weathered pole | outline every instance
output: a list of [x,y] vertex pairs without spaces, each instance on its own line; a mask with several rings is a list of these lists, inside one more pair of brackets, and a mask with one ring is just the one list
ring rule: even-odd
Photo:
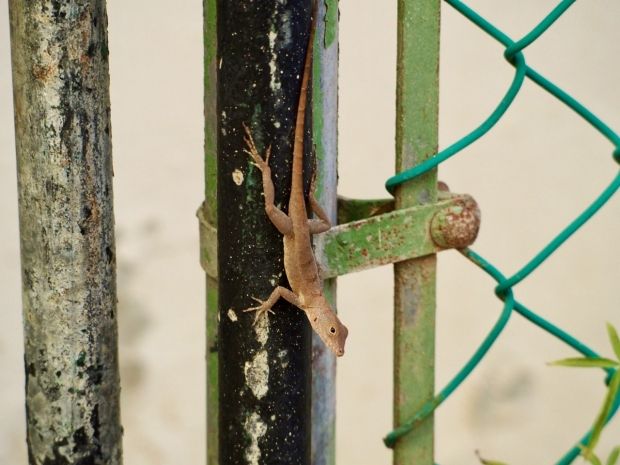
[[[217,148],[218,134],[217,95],[218,88],[217,83],[217,4],[218,0],[203,0],[204,78],[204,157],[205,179],[205,199],[198,212],[201,228],[201,243],[207,242],[203,231],[208,223],[214,232],[217,224],[217,181],[218,177],[217,166],[218,152]],[[213,274],[206,272],[206,279],[206,379],[206,431],[207,465],[219,465],[219,372],[218,337],[219,299],[218,280]],[[217,271],[217,239],[215,233],[211,239],[209,257],[201,257],[201,264],[206,265],[202,262],[211,261],[213,271]]]
[[[317,1],[317,12],[318,16],[314,51],[313,84],[313,99],[312,138],[317,161],[317,197],[334,226],[337,224],[337,164],[338,108],[338,61],[339,57],[338,24],[338,0]],[[335,465],[336,419],[336,358],[315,333],[313,333],[312,364],[312,392],[311,465]],[[324,281],[324,291],[334,309],[336,308],[336,278]],[[321,236],[317,235],[315,241]]]
[[[265,215],[260,174],[244,151],[243,122],[251,128],[260,152],[272,147],[270,162],[276,191],[276,203],[285,209],[290,192],[293,130],[311,18],[311,0],[284,2],[273,0],[259,2],[217,0],[217,116],[218,120],[217,203],[219,301],[219,330],[217,347],[219,359],[219,459],[220,465],[267,464],[310,465],[311,347],[310,327],[303,312],[281,300],[274,308],[275,313],[253,325],[254,316],[241,310],[256,304],[251,297],[266,298],[277,284],[287,285],[282,262],[282,237]],[[305,172],[312,170],[312,145],[307,124]]]
[[[203,0],[204,14],[205,76],[204,84],[205,134],[205,201],[198,214],[201,227],[201,262],[207,274],[207,461],[209,465],[219,465],[219,426],[216,413],[220,408],[218,317],[219,299],[217,272],[217,236],[216,231],[217,217],[218,165],[217,161],[218,117],[217,105],[218,85],[217,23],[218,13],[217,0]],[[312,114],[312,140],[317,162],[318,198],[335,225],[336,212],[337,96],[338,44],[338,15],[337,0],[330,0],[317,3],[318,17],[314,53]],[[333,465],[335,457],[335,358],[318,337],[313,335],[312,359],[311,430],[311,465]],[[324,290],[335,306],[335,278],[325,282]],[[280,21],[281,30],[270,31],[275,41],[287,36],[287,21]]]
[[114,225],[112,202],[112,177],[107,22],[104,0],[33,1],[9,0],[10,17],[17,159],[25,347],[27,433],[29,464],[122,464],[117,343]]
[[[438,83],[440,0],[398,0],[397,55],[396,173],[420,163],[436,153],[438,133]],[[398,427],[434,395],[435,331],[435,288],[436,254],[395,264],[394,325],[394,425]],[[434,438],[433,417],[429,416],[409,435],[399,440],[394,448],[393,465],[432,465],[434,461]],[[401,208],[437,202],[437,174],[434,170],[398,188],[395,197],[396,207]]]

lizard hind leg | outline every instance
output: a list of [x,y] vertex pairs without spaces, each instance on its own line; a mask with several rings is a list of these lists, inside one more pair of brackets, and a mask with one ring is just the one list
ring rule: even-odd
[[244,309],[243,312],[257,311],[254,321],[255,325],[261,316],[265,315],[269,312],[274,313],[272,309],[273,305],[282,297],[283,298],[292,304],[299,307],[301,303],[295,293],[285,287],[279,286],[273,290],[268,299],[264,301],[253,296],[252,299],[256,300],[260,305]]
[[247,148],[243,150],[253,159],[254,165],[258,167],[262,174],[263,189],[266,213],[271,221],[281,234],[289,236],[292,232],[292,221],[286,214],[275,205],[275,190],[271,175],[271,170],[268,163],[271,152],[271,145],[266,150],[264,160],[258,152],[249,127],[244,122],[243,126],[246,134],[244,138]]
[[312,192],[309,199],[313,213],[319,218],[313,218],[308,220],[308,225],[310,234],[317,234],[328,231],[331,227],[331,223],[327,215],[316,199]]
[[256,324],[260,318],[262,316],[267,313],[275,313],[271,308],[266,306],[266,302],[253,296],[250,297],[259,303],[259,305],[247,308],[242,311],[245,312],[249,312],[254,311],[256,312],[254,322],[253,324]]
[[256,147],[250,128],[243,122],[243,127],[246,134],[244,138],[244,141],[247,147],[244,151],[251,156],[255,163],[258,168],[262,171],[266,168],[268,169],[268,164],[271,153],[271,146],[268,146],[265,153],[265,158],[261,157]]
[[331,227],[331,223],[327,214],[317,200],[315,195],[316,187],[316,157],[315,160],[315,166],[311,180],[309,196],[309,200],[312,212],[319,218],[309,219],[308,223],[310,234],[316,234],[328,231]]

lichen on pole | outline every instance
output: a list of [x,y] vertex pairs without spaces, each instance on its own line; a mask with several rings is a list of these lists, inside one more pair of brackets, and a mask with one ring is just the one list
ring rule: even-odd
[[22,273],[26,383],[27,438],[30,464],[97,464],[116,465],[122,463],[117,344],[117,325],[109,86],[106,9],[104,0],[28,2],[9,0],[12,55]]

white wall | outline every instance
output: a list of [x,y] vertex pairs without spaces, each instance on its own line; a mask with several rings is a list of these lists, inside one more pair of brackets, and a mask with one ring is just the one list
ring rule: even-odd
[[[133,1],[109,0],[111,66],[121,352],[125,462],[134,465],[204,463],[204,285],[197,252],[197,224],[194,214],[202,195],[202,51],[200,2]],[[475,249],[508,273],[514,272],[595,197],[616,173],[611,146],[582,120],[532,84],[526,83],[513,107],[489,135],[442,166],[439,175],[454,191],[471,193],[480,203],[484,221]],[[437,462],[443,465],[477,464],[473,451],[514,464],[554,463],[593,420],[604,393],[601,374],[545,366],[545,362],[575,354],[516,315],[488,357],[437,414]],[[355,197],[385,196],[383,183],[393,170],[394,81],[396,1],[341,0],[340,192]],[[339,361],[338,464],[389,464],[390,456],[380,441],[391,424],[391,270],[385,267],[339,279],[339,307],[350,333],[347,355]],[[546,264],[516,289],[519,299],[604,354],[611,354],[605,335],[604,321],[620,326],[619,298],[620,255],[618,251],[620,195],[616,198]],[[0,293],[3,305],[0,339],[0,464],[26,464],[23,401],[19,259],[7,3],[0,6]],[[612,127],[620,129],[620,29],[616,27],[620,4],[612,0],[579,2],[526,52],[528,63],[582,101]],[[501,47],[444,3],[442,29],[440,147],[445,147],[480,123],[493,109],[511,82],[513,70],[503,59]],[[437,387],[442,387],[470,355],[500,312],[501,304],[493,295],[494,283],[456,253],[446,252],[439,259]],[[514,38],[522,36],[558,2],[546,0],[498,1],[478,0],[470,4]],[[607,452],[620,436],[619,419],[607,430],[601,449]]]

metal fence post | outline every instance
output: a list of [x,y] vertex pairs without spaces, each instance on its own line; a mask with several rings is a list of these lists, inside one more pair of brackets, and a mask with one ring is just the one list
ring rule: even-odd
[[[438,103],[439,21],[440,17],[439,0],[398,0],[397,101],[396,130],[396,171],[400,172],[419,163],[437,151]],[[434,390],[435,283],[436,256],[432,255],[395,264],[394,357],[394,425],[398,426],[407,419],[426,401],[433,397]],[[432,416],[421,423],[413,433],[399,440],[394,449],[394,465],[433,465],[433,421]],[[437,186],[436,169],[396,190],[396,207],[401,208],[437,201]]]
[[[217,25],[217,171],[218,339],[219,463],[223,465],[246,463],[308,465],[310,460],[311,352],[311,335],[305,314],[281,301],[274,309],[276,314],[253,325],[254,315],[243,313],[243,309],[255,304],[251,297],[266,298],[276,284],[286,283],[282,263],[282,238],[265,216],[260,175],[244,151],[243,122],[252,128],[259,150],[264,151],[271,143],[272,151],[270,163],[276,188],[276,204],[286,205],[290,188],[290,167],[292,151],[292,133],[310,22],[310,0],[284,4],[280,1],[258,2],[234,2],[218,0],[216,5]],[[312,167],[312,147],[310,143],[305,145],[307,169]]]
[[[204,117],[205,121],[204,148],[205,172],[205,201],[198,214],[207,224],[217,225],[217,118],[217,0],[203,0],[204,74]],[[207,465],[219,465],[219,430],[218,426],[219,394],[218,328],[218,307],[219,303],[218,282],[215,277],[206,273],[206,351],[207,373],[206,386],[207,410],[206,414],[207,434],[206,442],[207,452]],[[212,256],[210,260],[215,261],[216,256]]]
[[120,426],[114,231],[107,32],[105,0],[55,2],[51,1],[31,2],[11,0],[9,4],[11,34],[19,204],[25,347],[27,433],[29,464],[90,463],[121,464],[121,430]]
[[[313,139],[317,160],[318,198],[334,226],[337,222],[337,148],[338,104],[338,0],[329,0],[324,2],[318,2],[318,17],[314,53],[313,82]],[[312,402],[311,459],[312,465],[335,465],[336,375],[336,358],[315,333],[313,333],[312,362]],[[324,291],[336,309],[336,278],[324,281]]]

